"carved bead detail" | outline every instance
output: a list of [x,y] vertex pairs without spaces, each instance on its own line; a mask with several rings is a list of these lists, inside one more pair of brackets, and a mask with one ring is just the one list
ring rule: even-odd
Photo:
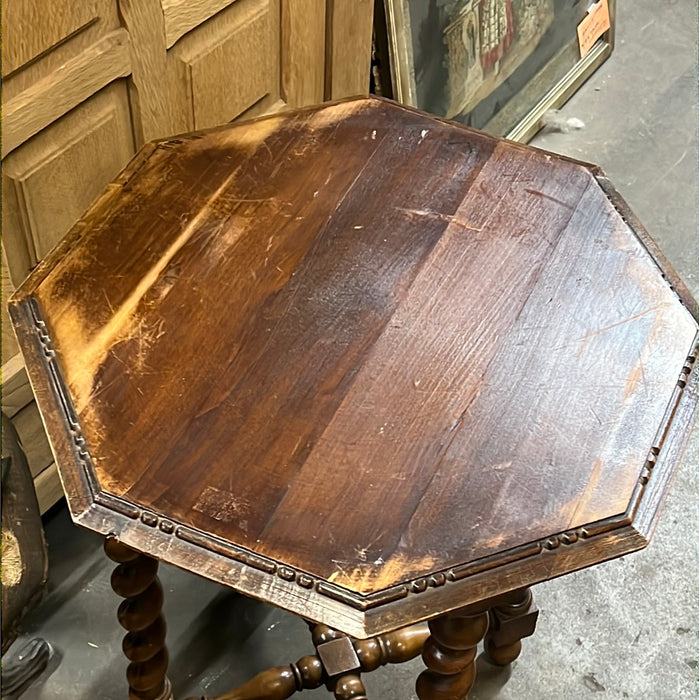
[[686,359],[685,364],[682,369],[680,375],[678,382],[680,388],[684,389],[689,376],[693,370],[696,359],[695,355],[689,355]]
[[418,579],[413,582],[411,587],[412,591],[418,593],[426,590],[427,586],[427,579]]
[[430,585],[434,587],[439,587],[445,584],[447,579],[445,574],[440,572],[429,577],[429,581]]
[[172,534],[175,528],[173,523],[167,520],[161,520],[159,524],[159,529],[166,534]]
[[153,527],[157,525],[158,521],[158,517],[152,513],[147,512],[143,512],[141,516],[141,521],[148,526]]
[[293,581],[296,577],[296,572],[291,569],[287,567],[280,567],[277,572],[279,577],[287,581]]

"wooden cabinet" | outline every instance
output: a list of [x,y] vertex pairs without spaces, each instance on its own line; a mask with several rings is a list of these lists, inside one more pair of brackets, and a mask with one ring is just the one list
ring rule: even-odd
[[3,311],[2,356],[3,408],[14,420],[27,451],[43,513],[60,495],[60,485],[15,342],[6,320],[6,301],[11,292],[75,223],[104,186],[113,179],[144,141],[231,121],[368,92],[372,13],[372,0],[72,0],[56,0],[49,5],[38,0],[8,0],[2,4],[3,137],[2,142]]

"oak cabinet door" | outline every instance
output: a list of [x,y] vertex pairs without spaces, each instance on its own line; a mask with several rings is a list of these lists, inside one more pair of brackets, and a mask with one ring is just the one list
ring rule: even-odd
[[326,41],[326,0],[163,0],[120,0],[119,8],[132,42],[132,89],[139,113],[137,122],[139,142],[176,133],[218,125],[239,118],[271,113],[284,108],[322,102],[324,95]]
[[188,116],[189,125],[194,129],[202,129],[228,122],[255,108],[258,114],[281,109],[284,105],[280,88],[280,47],[279,0],[238,0],[223,11],[184,36],[171,50],[181,89],[187,96],[190,109]]
[[15,285],[19,284],[33,267],[57,244],[94,199],[132,157],[134,150],[126,83],[122,80],[111,84],[36,135],[7,156],[3,163],[3,227],[5,248],[12,279]]

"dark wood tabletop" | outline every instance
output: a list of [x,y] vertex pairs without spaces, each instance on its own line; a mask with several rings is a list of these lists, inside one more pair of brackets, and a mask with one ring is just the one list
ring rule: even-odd
[[650,537],[663,492],[682,453],[697,398],[695,306],[686,290],[598,168],[494,138],[378,99],[358,99],[165,140],[146,146],[13,298],[11,313],[75,520],[158,557],[361,638],[641,548]]

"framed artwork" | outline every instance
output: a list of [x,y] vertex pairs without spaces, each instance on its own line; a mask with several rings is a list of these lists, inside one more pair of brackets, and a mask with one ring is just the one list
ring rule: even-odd
[[399,102],[514,140],[526,141],[539,130],[540,119],[547,110],[560,107],[611,53],[613,46],[615,1],[609,0],[610,27],[581,58],[577,26],[588,16],[591,0],[384,0],[393,96]]

